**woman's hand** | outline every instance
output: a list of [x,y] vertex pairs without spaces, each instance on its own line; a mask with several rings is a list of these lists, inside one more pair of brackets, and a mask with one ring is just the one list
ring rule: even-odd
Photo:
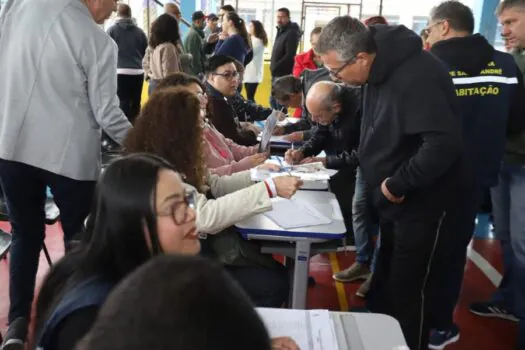
[[247,157],[250,167],[251,168],[256,167],[260,165],[266,161],[268,157],[268,154],[266,153],[258,153]]
[[279,338],[274,338],[270,341],[272,341],[272,350],[300,350],[299,346],[298,346],[294,340],[289,337],[277,337]]

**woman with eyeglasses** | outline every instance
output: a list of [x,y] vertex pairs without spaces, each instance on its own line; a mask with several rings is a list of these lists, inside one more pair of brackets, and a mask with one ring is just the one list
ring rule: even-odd
[[187,190],[179,175],[169,163],[153,155],[137,154],[118,159],[110,165],[99,180],[95,198],[87,224],[86,232],[81,245],[52,267],[43,284],[36,305],[36,318],[33,345],[45,350],[73,349],[75,345],[87,332],[94,322],[98,312],[112,288],[126,276],[154,256],[165,254],[197,255],[201,249],[196,226],[196,214],[194,209],[195,193]]
[[290,198],[303,183],[295,177],[283,176],[253,184],[249,171],[238,172],[230,176],[219,176],[211,174],[206,167],[202,134],[201,106],[195,90],[189,88],[176,87],[159,89],[148,101],[137,120],[133,130],[129,132],[124,143],[125,153],[146,152],[155,154],[166,159],[185,175],[188,188],[198,191],[196,198],[195,209],[197,213],[197,229],[206,239],[202,240],[204,254],[223,263],[228,272],[236,279],[257,306],[272,307],[279,307],[287,300],[288,290],[288,275],[286,270],[269,255],[260,253],[260,246],[252,241],[245,241],[232,226],[236,223],[251,216],[271,210],[272,206],[271,198],[276,196]]
[[198,78],[182,73],[174,73],[159,82],[158,89],[181,86],[186,87],[197,95],[200,101],[200,119],[202,126],[202,133],[204,144],[204,154],[206,166],[213,174],[220,175],[231,175],[235,173],[257,167],[269,170],[278,170],[275,165],[269,164],[263,164],[268,157],[267,153],[258,153],[258,145],[249,147],[240,145],[229,139],[219,132],[207,117],[212,113],[205,90],[205,86]]

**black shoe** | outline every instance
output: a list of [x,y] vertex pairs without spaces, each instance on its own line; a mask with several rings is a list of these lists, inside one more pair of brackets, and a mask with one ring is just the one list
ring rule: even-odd
[[24,350],[27,335],[28,327],[28,323],[26,319],[22,317],[19,317],[10,324],[5,337],[4,342],[2,346],[2,350]]

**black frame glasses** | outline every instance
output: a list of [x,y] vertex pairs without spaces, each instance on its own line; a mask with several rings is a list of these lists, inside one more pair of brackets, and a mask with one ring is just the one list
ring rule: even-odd
[[240,77],[240,73],[236,71],[235,72],[217,73],[212,73],[212,75],[220,76],[224,78],[229,81],[233,80],[234,79],[239,79]]
[[356,59],[357,58],[353,57],[345,62],[342,66],[334,70],[327,69],[330,75],[331,76],[339,80],[341,80],[341,78],[339,75],[347,66],[353,63]]

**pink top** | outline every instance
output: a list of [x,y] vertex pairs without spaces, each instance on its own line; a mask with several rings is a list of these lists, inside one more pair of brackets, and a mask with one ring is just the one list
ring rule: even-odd
[[205,149],[206,164],[212,173],[218,175],[230,175],[237,172],[249,169],[251,165],[247,157],[257,153],[258,146],[247,147],[236,144],[232,140],[225,137],[219,131],[209,124],[205,123],[203,134]]

